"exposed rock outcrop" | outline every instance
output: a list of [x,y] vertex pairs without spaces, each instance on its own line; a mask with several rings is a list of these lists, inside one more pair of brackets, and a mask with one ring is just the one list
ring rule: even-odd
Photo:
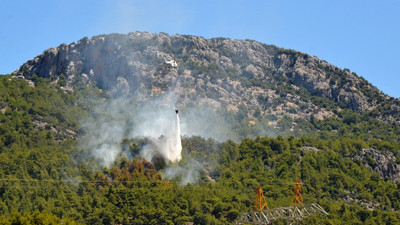
[[372,148],[367,149],[362,149],[358,154],[353,157],[353,160],[361,161],[365,167],[369,168],[370,170],[378,173],[382,178],[387,180],[391,180],[395,182],[400,182],[400,165],[396,162],[396,158],[392,152],[386,152],[377,150]]

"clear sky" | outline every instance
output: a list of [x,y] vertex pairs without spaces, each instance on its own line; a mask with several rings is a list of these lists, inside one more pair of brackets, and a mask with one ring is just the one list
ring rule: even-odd
[[208,38],[217,37],[226,37],[234,39],[251,39],[280,47],[298,50],[318,57],[342,68],[347,68],[365,78],[384,92],[395,97],[400,97],[400,73],[398,68],[400,64],[400,0],[274,0],[201,0],[54,0],[2,0],[0,6],[0,74],[7,74],[12,72],[25,62],[40,54],[46,49],[65,43],[75,42],[85,36],[90,37],[101,34],[114,33],[125,33],[137,31],[164,32],[171,34],[187,34],[201,36]]

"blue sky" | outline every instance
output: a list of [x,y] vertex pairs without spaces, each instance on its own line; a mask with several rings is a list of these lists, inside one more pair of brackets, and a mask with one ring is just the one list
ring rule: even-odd
[[90,37],[101,34],[114,33],[126,33],[135,31],[164,32],[171,34],[188,34],[202,36],[207,38],[218,37],[226,37],[234,39],[251,39],[280,47],[294,49],[316,56],[342,68],[347,68],[365,78],[384,92],[395,97],[400,97],[400,75],[399,71],[400,51],[400,1],[396,0],[338,0],[332,1],[310,0],[260,0],[234,1],[216,0],[212,1],[178,0],[68,0],[51,1],[47,0],[24,1],[20,0],[2,0],[0,7],[0,74],[9,74],[25,62],[49,48],[64,43],[76,42],[83,37]]

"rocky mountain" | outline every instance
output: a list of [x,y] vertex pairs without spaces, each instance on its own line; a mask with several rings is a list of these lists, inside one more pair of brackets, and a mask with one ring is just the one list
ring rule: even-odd
[[[342,69],[307,54],[249,40],[233,40],[225,38],[206,39],[201,36],[136,33],[102,35],[49,49],[23,65],[11,75],[0,76],[0,223],[9,224],[49,217],[53,221],[68,223],[70,219],[83,224],[231,224],[243,213],[252,209],[256,187],[262,187],[270,208],[288,207],[296,180],[302,180],[305,203],[319,203],[330,216],[314,216],[302,222],[314,224],[398,224],[400,220],[400,125],[400,100],[387,96],[363,78],[347,69]],[[172,163],[158,155],[146,162],[146,152],[154,153],[158,144],[167,146],[168,133],[171,129],[171,121],[180,126],[177,137],[182,137],[181,162]],[[170,107],[172,103],[179,109],[179,117]]]
[[[65,90],[72,91],[76,82],[94,83],[100,88],[108,90],[117,95],[133,95],[145,100],[168,93],[176,94],[178,108],[193,104],[200,105],[204,104],[234,112],[242,110],[250,118],[266,117],[268,125],[276,128],[284,118],[295,127],[297,119],[309,120],[311,116],[320,119],[334,116],[343,109],[350,109],[390,123],[399,123],[400,109],[400,101],[383,93],[363,78],[347,69],[341,69],[317,57],[296,51],[284,49],[250,40],[233,40],[225,38],[217,38],[207,39],[200,37],[184,35],[153,34],[142,32],[125,34],[100,35],[90,39],[84,38],[75,43],[65,44],[46,50],[40,55],[22,65],[13,75],[30,79],[35,76],[50,78],[55,82],[59,82]],[[250,124],[256,122],[249,120]]]

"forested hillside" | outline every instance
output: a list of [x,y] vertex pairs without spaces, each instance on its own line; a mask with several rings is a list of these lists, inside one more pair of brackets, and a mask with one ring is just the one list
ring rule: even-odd
[[[249,40],[213,39],[184,35],[150,34],[143,31],[126,34],[100,35],[50,49],[24,64],[12,74],[0,76],[0,224],[192,224],[233,224],[241,213],[252,211],[257,187],[262,188],[270,208],[290,206],[295,182],[300,180],[304,203],[319,203],[330,215],[314,215],[304,220],[304,224],[400,224],[400,113],[400,100],[386,95],[363,78],[348,69],[342,69],[314,56]],[[160,148],[171,148],[168,137],[172,129],[182,146],[173,159],[160,153]],[[288,221],[277,221],[282,225]]]
[[[64,90],[60,84],[52,83],[50,79],[34,77],[30,86],[27,81],[7,75],[0,77],[1,126],[0,131],[0,224],[7,224],[39,224],[184,224],[191,221],[197,224],[232,224],[239,214],[252,210],[256,187],[262,187],[270,208],[289,206],[295,181],[303,181],[302,191],[305,203],[318,203],[328,212],[329,216],[316,215],[308,218],[304,223],[321,224],[395,224],[400,222],[400,194],[398,184],[385,173],[379,174],[378,156],[360,154],[371,149],[384,155],[391,155],[394,168],[398,161],[398,127],[374,119],[370,119],[350,110],[341,112],[343,116],[323,120],[311,119],[309,126],[311,135],[315,129],[324,130],[311,137],[257,137],[235,142],[227,140],[221,142],[196,136],[183,138],[183,159],[171,167],[192,169],[195,179],[187,185],[184,181],[186,170],[177,170],[184,175],[168,179],[164,175],[168,168],[162,160],[147,162],[140,157],[139,152],[146,140],[141,138],[126,138],[120,141],[121,148],[126,148],[127,155],[119,157],[110,168],[95,166],[96,161],[86,162],[79,158],[86,151],[79,141],[86,132],[79,122],[81,118],[99,116],[89,112],[98,102],[90,100],[107,101],[112,96],[92,85],[75,84],[73,92]],[[247,132],[246,127],[234,125],[238,129],[233,132]],[[240,113],[233,113],[231,118],[240,118]],[[341,132],[331,132],[328,125]],[[217,110],[214,115],[223,115]]]

